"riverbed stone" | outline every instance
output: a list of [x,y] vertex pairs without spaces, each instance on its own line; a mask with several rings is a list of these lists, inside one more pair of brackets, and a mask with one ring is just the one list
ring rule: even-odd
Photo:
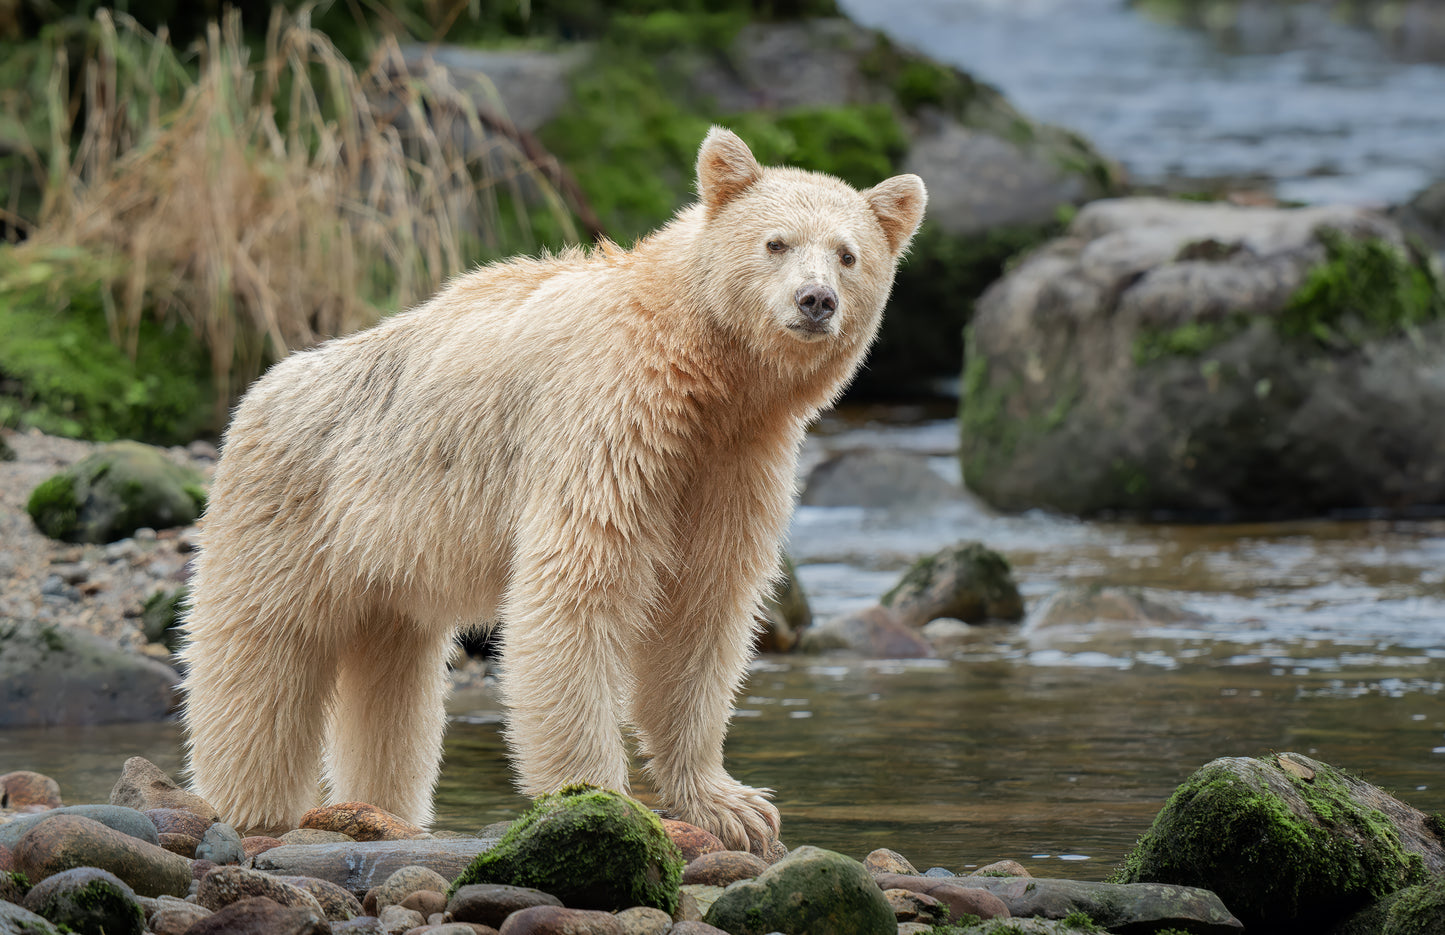
[[153,808],[143,812],[151,821],[158,833],[168,833],[184,835],[199,841],[213,822],[188,809],[164,808]]
[[472,884],[459,887],[450,896],[445,910],[455,920],[499,927],[511,913],[535,906],[562,906],[562,901],[555,896],[537,889],[499,884]]
[[587,909],[618,910],[646,904],[671,913],[677,909],[678,889],[684,861],[656,815],[637,801],[619,793],[579,784],[538,798],[496,847],[481,855],[453,882],[453,890],[473,883],[500,883],[537,888],[555,895],[570,907]]
[[156,909],[148,916],[147,925],[155,935],[184,935],[195,923],[212,914],[210,910],[193,903],[163,896],[158,902]]
[[363,901],[363,908],[366,913],[377,915],[388,906],[401,903],[407,896],[420,891],[433,890],[445,893],[449,887],[449,879],[424,866],[414,865],[401,867],[392,873],[380,884],[367,892]]
[[251,869],[235,866],[217,866],[202,878],[196,895],[198,904],[215,912],[235,902],[252,897],[265,897],[282,906],[308,908],[325,917],[318,900],[308,892],[275,876]]
[[683,871],[681,882],[688,884],[702,884],[726,886],[739,880],[756,878],[767,869],[768,863],[748,852],[736,851],[719,851],[704,854],[688,862]]
[[935,509],[940,504],[961,499],[963,494],[958,485],[946,479],[930,466],[928,458],[921,454],[883,449],[863,449],[837,453],[816,465],[809,473],[799,502],[803,505],[828,507],[849,506],[896,511]]
[[25,897],[24,907],[60,926],[64,926],[83,935],[139,935],[145,928],[145,920],[135,892],[112,873],[93,867],[79,867],[52,875],[36,884]]
[[425,918],[429,919],[434,915],[444,913],[448,904],[448,900],[444,890],[418,890],[407,895],[399,904],[406,908],[414,910],[422,914]]
[[363,907],[359,899],[343,887],[331,882],[303,876],[278,876],[277,879],[308,893],[317,901],[327,919],[331,921],[343,921],[363,915]]
[[699,827],[683,821],[665,818],[661,819],[663,828],[679,850],[684,860],[690,862],[703,854],[726,850],[726,845],[715,835]]
[[197,794],[183,788],[155,764],[139,755],[126,760],[122,767],[122,772],[110,794],[110,804],[126,806],[143,812],[152,809],[181,809],[193,812],[209,824],[221,820],[217,810]]
[[971,624],[989,620],[1016,621],[1023,617],[1023,602],[1009,564],[1003,556],[979,542],[959,542],[915,562],[895,586],[880,599],[881,604],[891,609],[906,626],[919,627],[937,618],[956,618]]
[[207,827],[194,854],[195,859],[210,860],[220,865],[238,864],[246,858],[240,834],[230,825],[223,822],[214,822]]
[[255,869],[279,875],[301,875],[327,880],[342,886],[360,898],[402,867],[419,866],[431,869],[445,879],[455,879],[477,855],[496,843],[495,839],[467,838],[463,839],[332,843],[309,845],[288,844],[259,853],[250,860]]
[[941,925],[948,921],[951,914],[949,906],[940,900],[927,894],[900,888],[884,889],[884,896],[899,923],[915,922],[930,925]]
[[518,911],[508,918],[500,928],[501,935],[623,935],[623,928],[612,914],[604,911],[548,906],[537,906]]
[[0,729],[119,723],[163,720],[174,705],[179,677],[173,669],[157,660],[124,651],[113,641],[84,630],[31,619],[15,620],[0,613]]
[[1256,758],[1230,757],[1217,759],[1200,768],[1176,790],[1115,876],[1116,881],[1169,883],[1210,889],[1251,929],[1321,926],[1349,915],[1376,898],[1445,871],[1445,845],[1435,833],[1431,818],[1372,785],[1330,765],[1294,752]]
[[1066,627],[1105,623],[1135,626],[1205,621],[1205,617],[1176,605],[1169,598],[1132,587],[1083,587],[1065,587],[1049,596],[1030,618],[1031,632],[1057,627]]
[[273,848],[284,846],[286,842],[274,837],[253,835],[243,838],[241,842],[244,854],[248,859]]
[[14,851],[17,870],[24,873],[33,883],[75,867],[94,867],[110,871],[143,896],[175,895],[184,896],[191,886],[190,861],[147,842],[116,831],[91,819],[78,815],[58,815],[33,827],[18,842]]
[[50,809],[58,808],[63,804],[58,783],[54,779],[39,773],[21,770],[0,775],[0,809],[26,810],[31,808]]
[[[1073,913],[1084,913],[1109,930],[1149,932],[1174,928],[1204,935],[1238,935],[1243,926],[1215,893],[1194,887],[1139,883],[1127,885],[1028,877],[969,876],[957,878],[956,884],[986,891],[1004,904],[1013,918],[1038,917],[1061,919]],[[880,885],[908,887],[907,878],[879,877]]]
[[327,830],[304,828],[306,829],[293,829],[279,835],[277,839],[284,844],[307,845],[354,842],[356,839],[342,832]]
[[160,834],[158,844],[166,850],[170,852],[186,858],[194,859],[196,855],[196,850],[200,845],[200,839],[188,835],[168,832]]
[[905,624],[892,609],[878,605],[835,616],[806,630],[798,646],[803,653],[836,653],[878,659],[896,659],[929,658],[935,655],[933,647],[916,632]]
[[308,906],[284,906],[267,897],[253,896],[230,903],[197,922],[187,931],[187,935],[325,935],[333,930],[318,910]]
[[159,839],[153,824],[147,816],[133,809],[120,806],[93,804],[64,806],[36,814],[22,816],[0,826],[0,845],[13,848],[28,831],[47,820],[62,815],[76,815],[96,821],[114,830],[151,844],[159,844]]
[[918,872],[908,859],[898,852],[885,848],[878,848],[868,854],[863,861],[865,868],[871,873],[893,873],[911,875],[918,875]]
[[158,530],[194,523],[205,501],[204,478],[193,468],[175,463],[160,449],[129,440],[106,445],[40,484],[31,494],[26,509],[38,528],[53,539],[83,543],[108,543],[129,537],[142,527]]
[[[680,887],[680,900],[679,909],[676,915],[680,918],[702,920],[713,904],[724,892],[724,887],[705,884],[685,884]],[[692,910],[696,910],[696,915],[692,915]]]
[[356,918],[342,922],[334,922],[330,924],[331,935],[388,935],[378,918],[371,916],[361,916]]
[[703,921],[736,935],[764,935],[776,931],[825,931],[838,935],[895,935],[897,923],[886,898],[861,863],[837,853],[805,845],[794,850],[754,880],[737,882],[726,888],[708,910]]
[[1030,877],[1033,875],[1023,866],[1012,859],[1004,859],[982,866],[968,874],[969,877]]
[[11,902],[20,904],[30,887],[28,879],[22,874],[17,873],[7,867],[0,865],[0,901]]
[[47,920],[16,904],[6,901],[0,901],[0,935],[60,935],[60,930]]
[[306,812],[300,820],[298,828],[328,831],[345,834],[355,841],[387,841],[413,839],[426,835],[424,830],[377,806],[362,802],[345,802],[319,807]]
[[674,921],[671,916],[661,910],[651,907],[633,907],[616,914],[615,918],[622,930],[622,935],[667,935],[674,926]]
[[952,916],[972,915],[983,919],[998,918],[1007,918],[1014,914],[1009,906],[983,886],[975,885],[974,878],[916,876],[884,873],[872,875],[876,885],[882,890],[901,889],[930,896],[947,906]]
[[417,911],[403,907],[399,903],[388,905],[378,911],[377,916],[382,925],[388,932],[403,933],[426,924],[426,919]]
[[793,651],[802,633],[812,624],[812,611],[805,591],[797,575],[796,567],[790,556],[785,553],[781,560],[781,575],[764,596],[758,616],[762,626],[755,639],[755,650],[760,653],[781,653]]

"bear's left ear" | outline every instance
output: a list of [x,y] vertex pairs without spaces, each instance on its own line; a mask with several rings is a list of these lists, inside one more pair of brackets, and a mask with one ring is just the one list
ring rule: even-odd
[[907,247],[922,220],[927,201],[927,194],[923,181],[917,175],[905,174],[890,178],[861,193],[880,223],[890,248],[895,256],[901,254]]
[[763,170],[747,146],[736,134],[720,126],[713,126],[700,147],[697,164],[698,195],[710,213],[738,195],[757,180]]

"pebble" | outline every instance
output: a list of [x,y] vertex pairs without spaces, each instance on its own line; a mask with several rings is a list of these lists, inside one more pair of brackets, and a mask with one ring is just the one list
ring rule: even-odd
[[575,909],[550,906],[538,906],[518,911],[507,918],[499,930],[501,935],[624,935],[622,927],[611,913],[593,910]]
[[135,892],[114,874],[92,867],[78,867],[51,876],[37,883],[24,898],[24,907],[55,924],[80,933],[98,932],[107,935],[141,935],[146,925]]
[[444,909],[456,921],[477,923],[499,928],[509,915],[520,910],[540,906],[562,907],[562,901],[554,896],[535,889],[499,884],[475,884],[461,887],[453,894]]
[[405,908],[398,904],[392,904],[380,910],[378,917],[384,930],[391,935],[401,935],[409,930],[426,924],[426,918],[419,912]]
[[726,850],[726,846],[718,837],[707,831],[694,825],[674,819],[662,819],[663,827],[682,853],[684,861],[690,862],[703,854]]
[[0,776],[0,809],[22,809],[34,806],[50,809],[61,807],[62,803],[59,785],[50,777],[31,771],[13,771]]
[[686,864],[680,881],[685,884],[704,884],[724,887],[739,880],[755,878],[766,870],[768,865],[760,858],[748,852],[736,851],[713,851],[701,855]]
[[112,829],[92,819],[73,814],[63,814],[49,818],[27,831],[14,848],[15,867],[33,882],[76,867],[94,867],[109,871],[124,881],[136,892],[144,896],[183,895],[188,892],[191,879],[191,866],[189,861],[158,846]]
[[918,875],[918,872],[907,858],[895,851],[885,848],[878,848],[868,854],[863,861],[865,868],[871,873],[895,873],[913,875]]
[[246,858],[241,837],[233,827],[223,822],[214,822],[207,828],[194,854],[195,858],[210,860],[220,865],[238,864]]
[[392,841],[418,838],[426,834],[424,829],[405,821],[399,817],[376,806],[359,802],[347,802],[316,808],[304,813],[299,824],[299,828],[339,832],[357,841]]
[[135,755],[124,762],[121,775],[111,793],[110,804],[126,806],[142,811],[161,808],[189,810],[210,823],[220,820],[216,809],[199,796],[181,787],[157,766],[144,758]]
[[235,866],[219,866],[209,872],[201,879],[197,895],[197,904],[216,912],[236,902],[254,897],[264,897],[284,907],[300,907],[312,910],[321,918],[325,915],[319,902],[308,892],[269,874],[254,870]]
[[435,871],[423,866],[407,866],[398,869],[388,876],[383,883],[367,892],[363,901],[363,907],[366,914],[380,916],[382,910],[389,906],[399,904],[413,893],[426,890],[446,892],[451,884],[447,879]]
[[193,903],[168,897],[162,897],[159,906],[148,918],[148,926],[155,935],[183,935],[192,925],[211,914],[211,911]]
[[266,897],[249,897],[230,904],[197,922],[186,931],[186,935],[322,935],[334,931],[317,910],[312,908],[283,906]]

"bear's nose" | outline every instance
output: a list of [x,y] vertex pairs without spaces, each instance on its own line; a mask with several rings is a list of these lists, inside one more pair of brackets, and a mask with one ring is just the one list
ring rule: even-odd
[[837,308],[837,295],[831,287],[823,284],[811,284],[800,287],[795,294],[795,301],[799,310],[809,319],[816,323],[822,323],[832,316]]

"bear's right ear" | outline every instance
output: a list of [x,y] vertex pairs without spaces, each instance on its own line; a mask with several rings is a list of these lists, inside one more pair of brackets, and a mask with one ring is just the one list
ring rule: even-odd
[[723,127],[713,125],[700,147],[697,164],[698,195],[710,213],[734,198],[757,180],[763,170],[741,138]]

